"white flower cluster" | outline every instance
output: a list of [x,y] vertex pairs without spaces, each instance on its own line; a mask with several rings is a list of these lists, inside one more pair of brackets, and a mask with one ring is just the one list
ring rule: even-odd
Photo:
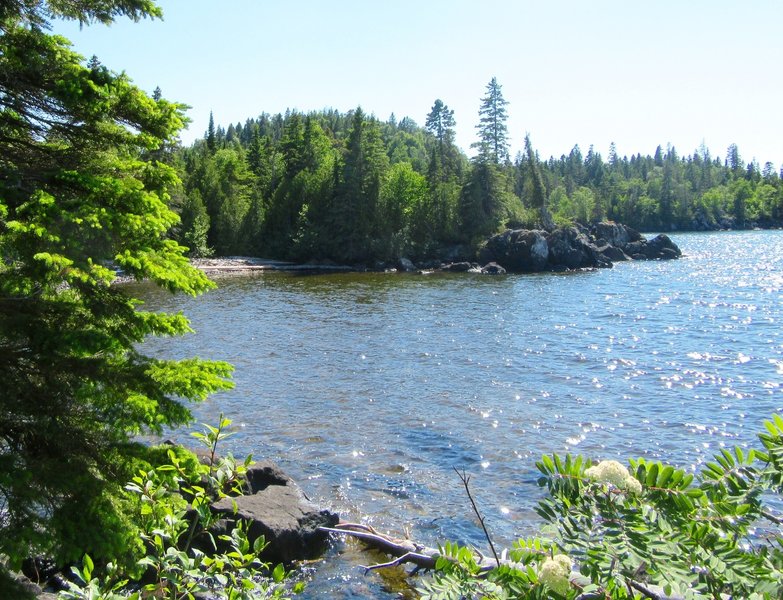
[[570,576],[572,568],[572,561],[567,555],[559,554],[545,560],[541,565],[539,571],[539,580],[554,592],[562,596],[566,595],[570,587]]
[[638,494],[642,492],[642,487],[640,482],[630,474],[626,467],[617,461],[612,460],[602,461],[595,465],[585,470],[585,476],[595,481],[608,483],[619,489],[627,491],[631,493]]

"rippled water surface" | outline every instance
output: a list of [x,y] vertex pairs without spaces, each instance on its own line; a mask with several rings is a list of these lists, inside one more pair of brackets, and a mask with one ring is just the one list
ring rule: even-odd
[[[194,410],[199,421],[214,422],[221,410],[239,427],[228,445],[235,453],[275,459],[299,482],[310,497],[352,519],[361,519],[401,536],[407,528],[413,538],[429,543],[449,539],[484,544],[453,468],[472,473],[472,486],[495,539],[502,545],[536,528],[536,460],[545,452],[576,452],[599,458],[650,456],[694,468],[723,445],[752,444],[763,420],[783,406],[783,231],[672,235],[686,255],[679,261],[620,263],[614,269],[580,273],[498,276],[455,274],[406,275],[384,274],[294,275],[278,273],[220,278],[220,288],[198,299],[181,298],[144,286],[130,288],[153,309],[184,310],[198,334],[174,340],[153,340],[145,351],[162,356],[198,356],[227,360],[235,365],[235,390],[217,395]],[[364,577],[358,565],[379,559],[340,544],[318,565],[309,591],[310,597],[396,597],[377,574]]]

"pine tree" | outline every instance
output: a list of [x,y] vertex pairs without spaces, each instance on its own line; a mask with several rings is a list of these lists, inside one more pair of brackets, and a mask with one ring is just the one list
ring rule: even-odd
[[453,142],[454,136],[454,128],[456,124],[454,117],[454,111],[449,109],[440,99],[437,99],[426,119],[425,126],[428,131],[434,136],[437,141],[440,153],[443,154],[443,147]]
[[496,165],[509,159],[507,132],[507,114],[505,106],[509,103],[502,97],[502,87],[494,76],[486,87],[486,96],[482,99],[479,111],[480,121],[476,127],[479,133],[479,141],[472,145],[479,150],[479,160],[492,162]]

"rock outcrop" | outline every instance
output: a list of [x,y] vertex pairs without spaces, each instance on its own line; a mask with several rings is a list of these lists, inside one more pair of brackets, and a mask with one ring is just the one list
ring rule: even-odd
[[484,264],[495,262],[509,271],[518,272],[530,272],[546,270],[549,258],[549,249],[545,231],[527,230],[522,229],[514,230],[508,230],[489,239],[479,253],[479,263]]
[[480,264],[494,263],[511,272],[532,272],[611,267],[614,262],[629,260],[663,260],[681,257],[681,249],[665,234],[661,234],[649,241],[637,231],[624,225],[610,222],[601,222],[589,229],[581,226],[564,227],[548,232],[536,230],[507,230],[490,238],[479,253]]

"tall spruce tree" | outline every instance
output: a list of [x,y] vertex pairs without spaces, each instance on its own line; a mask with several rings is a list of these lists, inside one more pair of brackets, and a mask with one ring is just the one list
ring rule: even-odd
[[205,137],[208,149],[210,153],[214,154],[217,148],[217,144],[216,133],[213,114],[211,110],[210,113],[207,132],[206,131]]
[[480,120],[478,125],[479,141],[473,145],[478,151],[480,160],[487,161],[497,164],[508,160],[509,156],[508,146],[507,117],[506,105],[509,103],[502,97],[502,87],[494,76],[486,86],[486,95],[482,98],[479,112]]
[[123,509],[124,485],[146,452],[134,436],[189,422],[190,413],[183,400],[201,400],[210,392],[227,386],[228,364],[196,360],[172,361],[149,358],[138,349],[147,335],[175,335],[190,331],[184,316],[141,311],[126,290],[111,285],[118,267],[134,278],[151,280],[171,291],[199,294],[212,286],[205,276],[187,264],[182,248],[165,236],[179,218],[166,207],[169,191],[179,182],[173,169],[158,162],[145,162],[142,158],[168,140],[173,142],[183,123],[183,105],[152,99],[130,83],[128,77],[99,66],[89,69],[63,38],[48,34],[50,16],[107,23],[118,17],[160,17],[160,9],[148,0],[40,1],[3,3],[0,7],[0,383],[0,557],[0,569],[19,566],[20,559],[42,551],[61,561],[79,559],[85,550],[97,557],[120,556],[142,545]]

